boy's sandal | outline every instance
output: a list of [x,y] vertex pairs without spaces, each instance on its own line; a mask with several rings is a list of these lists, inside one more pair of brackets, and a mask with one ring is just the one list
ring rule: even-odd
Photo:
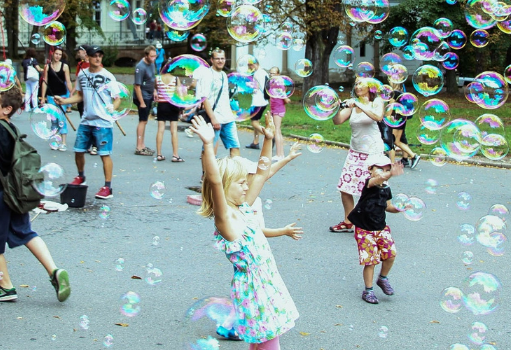
[[176,156],[178,157],[174,156],[172,158],[172,162],[184,162],[184,159],[180,158],[182,157]]
[[157,161],[164,161],[166,159],[164,155],[157,155]]
[[147,150],[149,149],[145,148],[141,150],[136,149],[135,151],[135,155],[151,156],[155,153],[151,150]]
[[329,228],[331,232],[353,232],[353,224],[351,223],[347,223],[343,221],[340,223]]

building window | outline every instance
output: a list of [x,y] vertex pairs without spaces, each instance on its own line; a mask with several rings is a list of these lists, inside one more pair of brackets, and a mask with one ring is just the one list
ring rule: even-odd
[[101,2],[99,1],[93,1],[93,19],[97,24],[100,28],[101,26]]
[[363,42],[360,42],[360,50],[359,57],[365,57],[366,53],[366,46],[365,42],[361,41]]

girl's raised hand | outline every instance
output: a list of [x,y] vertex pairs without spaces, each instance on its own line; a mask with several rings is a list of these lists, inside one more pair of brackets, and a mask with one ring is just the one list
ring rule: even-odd
[[214,139],[215,134],[212,126],[210,123],[206,123],[203,117],[199,115],[195,116],[192,120],[192,125],[190,128],[191,131],[195,133],[200,137],[204,144],[212,144]]
[[290,149],[289,156],[292,160],[293,159],[301,155],[302,154],[300,151],[302,146],[299,142],[295,142],[291,147]]
[[274,139],[275,127],[273,120],[273,116],[272,118],[271,112],[267,111],[265,115],[266,126],[262,128],[264,134],[266,139]]

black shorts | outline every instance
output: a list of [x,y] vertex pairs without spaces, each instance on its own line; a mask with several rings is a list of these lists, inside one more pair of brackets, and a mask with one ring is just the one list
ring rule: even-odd
[[250,119],[253,120],[260,120],[262,117],[266,108],[266,106],[261,106],[259,111]]
[[174,105],[167,102],[158,102],[157,111],[157,120],[160,121],[168,121],[172,122],[174,121],[178,121],[179,114],[180,112],[180,108]]
[[139,102],[137,98],[134,99],[134,104],[136,105],[138,109],[139,121],[147,121],[151,110],[152,106],[153,99],[144,99],[144,102],[146,106],[145,108],[141,108]]

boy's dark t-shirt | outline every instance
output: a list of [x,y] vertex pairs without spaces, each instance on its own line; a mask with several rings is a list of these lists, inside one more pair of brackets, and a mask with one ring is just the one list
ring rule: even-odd
[[[8,130],[0,123],[0,170],[5,177],[11,168],[12,157],[13,155],[15,142]],[[9,123],[15,133],[16,133],[16,130],[12,123]],[[0,181],[0,190],[3,190],[3,187]]]
[[392,198],[391,190],[389,186],[385,185],[381,187],[379,186],[374,186],[368,189],[368,183],[370,179],[367,179],[360,198],[357,204],[348,216],[348,218],[355,226],[365,230],[374,231],[380,231],[384,229],[386,225],[385,219],[386,215],[385,211],[387,206],[387,201]]

